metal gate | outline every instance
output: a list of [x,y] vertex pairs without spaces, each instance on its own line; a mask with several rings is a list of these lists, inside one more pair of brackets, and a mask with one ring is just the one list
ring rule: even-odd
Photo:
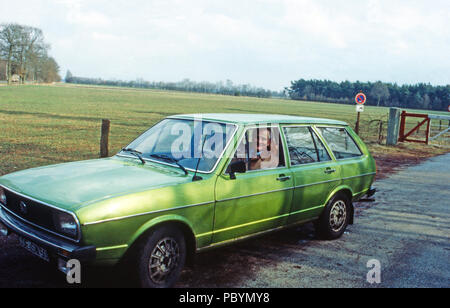
[[443,146],[450,147],[450,116],[439,115],[429,114],[430,124],[430,135],[429,139],[430,143]]
[[401,114],[400,130],[398,142],[412,142],[428,144],[432,141],[439,144],[439,145],[450,146],[450,116],[430,114],[425,114],[409,113],[404,110]]
[[[399,139],[400,142],[410,142],[423,143],[428,144],[429,142],[430,120],[427,114],[422,114],[408,113],[404,110],[401,115]],[[421,128],[426,124],[425,135],[425,139],[424,141],[423,136],[422,139],[411,139],[411,137],[414,133],[417,136]],[[418,122],[417,125],[413,124],[413,128],[411,130],[410,126],[407,130],[407,123],[408,125],[413,121],[407,121],[408,117],[413,118],[424,119]]]

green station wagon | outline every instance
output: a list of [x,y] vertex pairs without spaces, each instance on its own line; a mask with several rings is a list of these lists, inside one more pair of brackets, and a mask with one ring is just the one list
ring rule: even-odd
[[25,170],[0,177],[0,230],[3,235],[17,234],[22,246],[46,261],[54,262],[61,271],[67,272],[67,260],[78,259],[82,264],[113,265],[124,259],[133,267],[143,287],[169,287],[175,283],[186,262],[190,262],[196,253],[290,226],[313,222],[319,237],[325,239],[335,239],[341,236],[348,225],[353,223],[353,201],[375,194],[372,186],[376,171],[375,162],[364,143],[346,123],[334,120],[280,115],[248,114],[193,114],[171,116],[156,124],[117,154],[110,158],[68,163]]

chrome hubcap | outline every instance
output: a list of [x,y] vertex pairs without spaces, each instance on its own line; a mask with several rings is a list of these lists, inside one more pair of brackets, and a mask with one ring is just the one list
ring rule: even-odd
[[150,278],[156,283],[163,283],[179,264],[180,254],[178,243],[174,239],[170,238],[164,238],[157,243],[151,254],[149,262],[149,268]]
[[343,227],[345,223],[347,215],[346,211],[346,204],[342,201],[340,200],[333,204],[333,205],[330,212],[330,225],[332,230],[336,232],[339,232]]

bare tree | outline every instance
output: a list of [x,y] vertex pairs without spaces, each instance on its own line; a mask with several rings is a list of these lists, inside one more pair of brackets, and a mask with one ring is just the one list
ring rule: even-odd
[[40,76],[39,76],[41,80],[47,83],[58,81],[61,81],[61,77],[58,73],[59,71],[59,67],[56,61],[51,57],[46,57],[41,61],[40,72]]
[[7,72],[6,72],[8,84],[11,83],[12,67],[14,55],[16,54],[18,47],[20,43],[20,38],[23,27],[17,24],[2,24],[0,27],[0,56],[4,58],[7,62]]
[[20,34],[20,41],[17,52],[15,54],[15,59],[18,65],[19,70],[18,73],[20,77],[22,83],[24,83],[27,74],[29,70],[33,63],[36,64],[41,59],[45,60],[49,46],[44,43],[44,39],[42,30],[32,27],[22,27],[22,30]]
[[23,85],[26,79],[36,81],[43,81],[48,82],[61,80],[58,74],[59,68],[55,60],[48,56],[49,45],[45,43],[43,33],[41,29],[15,24],[0,24],[0,56],[6,60],[7,64],[7,75],[8,83],[11,82],[12,73],[20,75],[20,81]]
[[3,60],[0,59],[0,80],[6,80],[7,78],[6,74],[7,68],[7,62]]
[[380,81],[377,81],[373,86],[371,90],[370,95],[376,98],[377,98],[377,106],[380,106],[380,101],[383,100],[387,100],[390,96],[389,90],[387,86]]

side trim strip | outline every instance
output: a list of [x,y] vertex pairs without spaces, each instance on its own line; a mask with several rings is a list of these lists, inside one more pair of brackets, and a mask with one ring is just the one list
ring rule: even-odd
[[106,247],[96,248],[97,251],[102,251],[113,250],[126,248],[129,246],[126,244],[122,245],[109,247]]
[[376,172],[371,172],[373,173],[368,173],[360,175],[354,176],[343,178],[341,179],[344,180],[351,179],[361,177],[372,175],[376,175]]
[[235,242],[240,241],[259,236],[269,233],[281,230],[287,228],[294,227],[292,226],[303,224],[312,221],[313,221],[317,218],[311,218],[313,219],[309,219],[296,222],[291,224],[278,227],[268,230],[266,230],[236,238],[231,239],[216,243],[201,248],[197,248],[196,251],[197,253],[201,252],[218,247],[230,244]]
[[321,205],[313,207],[307,209],[299,210],[300,211],[291,212],[290,215],[294,215],[309,211],[315,210],[320,208],[324,208],[326,206],[324,205]]
[[294,189],[294,187],[289,187],[287,188],[286,188],[275,190],[263,192],[252,194],[241,196],[229,198],[218,200],[217,201],[217,202],[221,202],[233,200],[244,198],[261,195],[277,192],[283,191],[290,190]]
[[211,201],[207,202],[183,206],[167,209],[158,210],[132,215],[101,220],[92,222],[83,223],[82,226],[86,226],[98,224],[108,222],[121,220],[136,217],[148,215],[158,213],[176,210],[197,206],[205,205],[214,203],[214,201]]
[[228,231],[239,228],[250,226],[257,224],[275,220],[284,218],[290,215],[290,213],[286,213],[288,214],[285,214],[268,218],[259,220],[257,221],[253,221],[239,225],[237,225],[221,229],[217,230],[214,231],[213,234],[215,233],[219,233]]
[[296,186],[293,188],[301,188],[317,185],[333,182],[337,181],[341,181],[341,178],[336,178],[338,179],[334,179],[320,182],[309,184],[305,184]]

